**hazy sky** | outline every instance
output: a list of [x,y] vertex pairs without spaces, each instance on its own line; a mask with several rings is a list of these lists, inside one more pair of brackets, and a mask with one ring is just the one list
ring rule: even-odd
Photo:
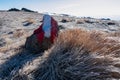
[[8,9],[13,8],[17,8],[21,9],[23,7],[30,9],[35,10],[39,12],[44,12],[59,13],[64,13],[73,15],[82,16],[109,16],[120,15],[120,0],[0,0],[0,10]]

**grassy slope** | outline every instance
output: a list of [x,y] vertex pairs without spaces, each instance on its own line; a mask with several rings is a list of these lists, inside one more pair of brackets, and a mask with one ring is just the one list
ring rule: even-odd
[[52,48],[48,50],[43,53],[43,55],[37,54],[32,54],[28,51],[25,50],[25,49],[20,52],[16,53],[17,54],[13,56],[7,61],[3,64],[2,65],[1,69],[0,76],[5,79],[6,77],[8,80],[10,79],[17,80],[25,80],[29,79],[36,80],[81,80],[79,79],[85,80],[89,79],[90,80],[94,80],[99,79],[97,80],[116,79],[120,79],[120,39],[119,32],[117,33],[109,33],[93,31],[87,31],[79,29],[74,29],[76,30],[68,30],[60,32],[60,33],[55,43]]

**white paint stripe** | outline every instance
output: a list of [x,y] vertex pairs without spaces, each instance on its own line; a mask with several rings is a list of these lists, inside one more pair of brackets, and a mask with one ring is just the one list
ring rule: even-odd
[[44,36],[49,38],[51,35],[51,25],[52,27],[51,22],[51,16],[47,15],[44,15],[43,20],[43,27],[42,27],[45,33]]

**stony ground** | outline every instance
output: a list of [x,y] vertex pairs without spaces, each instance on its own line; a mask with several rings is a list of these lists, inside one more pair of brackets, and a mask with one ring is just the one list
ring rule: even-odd
[[[21,79],[21,80],[26,80],[24,76],[23,73],[24,74],[28,74],[28,76],[30,76],[29,73],[30,73],[43,62],[44,62],[45,57],[47,57],[50,50],[44,52],[44,55],[43,53],[37,54],[33,54],[30,52],[24,49],[24,45],[27,37],[31,35],[36,28],[38,28],[42,21],[43,14],[38,13],[20,12],[0,12],[0,80],[5,79],[9,79],[7,80],[14,78],[14,80],[18,80],[16,78],[17,74],[22,75]],[[90,31],[88,30],[93,30],[102,31],[106,33],[110,33],[119,32],[120,30],[120,22],[118,21],[110,20],[106,20],[90,18],[77,18],[79,17],[60,15],[54,14],[53,17],[58,21],[59,27],[61,31],[67,29],[80,28]],[[111,39],[120,41],[120,38],[112,37],[107,37]],[[24,77],[24,79],[22,79],[23,77]]]

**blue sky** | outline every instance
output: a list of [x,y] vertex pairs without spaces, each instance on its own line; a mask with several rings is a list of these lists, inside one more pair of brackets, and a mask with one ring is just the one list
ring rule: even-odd
[[21,9],[23,7],[34,10],[39,12],[43,12],[58,13],[63,13],[79,16],[91,16],[95,17],[108,16],[119,16],[120,14],[120,0],[0,0],[0,10],[8,9],[13,8],[17,8]]

